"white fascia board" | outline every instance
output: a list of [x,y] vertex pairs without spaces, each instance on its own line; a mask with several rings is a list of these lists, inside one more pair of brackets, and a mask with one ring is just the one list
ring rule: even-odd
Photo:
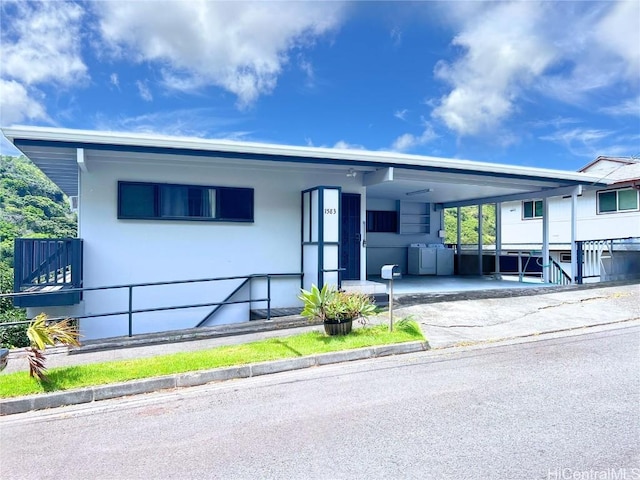
[[583,190],[583,185],[569,186],[512,194],[480,198],[451,202],[440,203],[435,206],[440,209],[455,207],[472,206],[483,204],[503,203],[512,201],[540,199],[554,197],[572,195],[581,195]]
[[320,158],[329,162],[356,164],[366,162],[387,166],[428,167],[449,170],[466,171],[489,175],[494,174],[533,177],[590,184],[608,185],[610,181],[602,181],[599,177],[579,172],[575,172],[464,160],[404,154],[392,152],[293,146],[223,140],[212,140],[189,137],[176,137],[154,134],[126,133],[23,126],[1,128],[4,135],[13,142],[16,138],[32,140],[125,146],[160,148],[262,155],[275,157]]

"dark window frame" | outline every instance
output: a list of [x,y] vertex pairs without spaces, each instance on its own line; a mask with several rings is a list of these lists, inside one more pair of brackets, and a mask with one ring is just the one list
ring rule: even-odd
[[[636,188],[632,187],[624,187],[615,189],[601,190],[596,192],[596,215],[605,215],[621,213],[636,212],[640,210],[640,193]],[[636,196],[636,207],[631,209],[625,209],[621,210],[619,207],[619,191],[633,191]],[[610,194],[615,192],[616,202],[615,200],[616,206],[614,210],[601,211],[601,199],[600,201],[601,194]]]
[[[229,187],[205,185],[180,184],[153,182],[125,181],[118,181],[117,194],[117,218],[123,220],[145,220],[178,221],[213,222],[254,223],[255,203],[254,189],[242,187]],[[162,189],[168,189],[173,187],[186,188],[200,191],[200,198],[204,197],[204,191],[208,195],[210,190],[215,190],[215,211],[212,216],[196,215],[163,215],[161,205]],[[127,214],[123,204],[123,192],[128,186],[153,187],[152,215]],[[194,199],[190,194],[187,199],[186,211],[193,210],[192,206],[189,202]],[[240,209],[237,204],[231,204],[232,201],[249,202],[244,204],[240,203]],[[241,213],[234,216],[233,211]]]
[[[530,200],[526,201],[522,201],[522,220],[534,220],[543,218],[544,213],[543,212],[544,209],[543,200]],[[526,204],[531,204],[532,214],[531,216],[526,216]],[[540,214],[537,214],[538,210],[537,205],[540,205],[540,210],[541,210]]]

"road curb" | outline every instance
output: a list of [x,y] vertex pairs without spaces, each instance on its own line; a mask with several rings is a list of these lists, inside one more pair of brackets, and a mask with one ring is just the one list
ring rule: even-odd
[[155,392],[162,390],[203,385],[208,383],[259,376],[350,361],[426,351],[430,348],[427,341],[414,341],[404,343],[341,351],[303,357],[207,370],[183,373],[85,388],[74,390],[10,398],[0,400],[0,416],[16,414],[31,411],[87,403],[126,396]]

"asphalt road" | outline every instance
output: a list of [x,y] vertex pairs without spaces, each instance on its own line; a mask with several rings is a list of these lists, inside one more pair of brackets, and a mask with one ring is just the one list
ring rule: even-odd
[[506,346],[500,346],[450,353],[442,351],[349,363],[73,407],[0,418],[0,477],[4,479],[39,479],[290,478],[295,479],[332,478],[509,479],[640,478],[640,326]]

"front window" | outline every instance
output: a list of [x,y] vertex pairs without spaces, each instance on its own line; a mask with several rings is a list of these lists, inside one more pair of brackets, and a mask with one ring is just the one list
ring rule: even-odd
[[543,218],[543,200],[536,200],[534,201],[523,201],[523,219]]
[[604,213],[611,213],[629,211],[634,211],[638,210],[638,191],[632,188],[623,189],[597,192],[597,210],[599,214]]
[[197,220],[239,222],[253,222],[254,204],[254,190],[250,188],[218,187],[190,185],[161,184],[134,182],[118,182],[118,218],[123,219]]

